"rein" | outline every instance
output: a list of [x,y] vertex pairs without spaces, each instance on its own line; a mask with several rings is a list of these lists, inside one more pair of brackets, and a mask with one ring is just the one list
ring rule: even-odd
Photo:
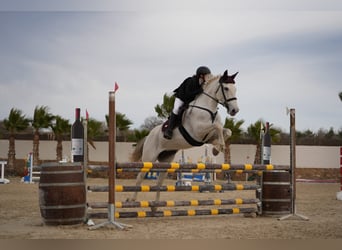
[[[226,108],[229,114],[229,107],[228,103],[232,101],[237,100],[237,98],[235,97],[227,99],[226,94],[225,96],[224,90],[223,83],[220,82],[218,87],[216,91],[215,92],[216,95],[219,90],[221,87],[222,94],[224,98],[224,102],[221,102],[216,98],[203,91],[202,94],[210,98],[216,102],[216,103],[220,104]],[[215,113],[212,111],[204,107],[199,106],[195,105],[188,105],[191,107],[201,109],[207,111],[208,111],[211,116],[212,122],[213,123],[216,117],[217,113],[217,110]]]
[[211,116],[212,123],[214,122],[218,112],[216,111],[215,113],[210,110],[207,108],[195,105],[189,105],[189,107],[196,108],[207,111]]

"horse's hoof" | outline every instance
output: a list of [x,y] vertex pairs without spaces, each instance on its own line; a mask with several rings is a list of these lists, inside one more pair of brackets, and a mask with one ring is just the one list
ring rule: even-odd
[[220,153],[219,152],[216,148],[213,148],[212,151],[213,155],[216,156]]
[[257,216],[258,215],[254,212],[250,213],[244,213],[244,217],[249,218],[256,218]]

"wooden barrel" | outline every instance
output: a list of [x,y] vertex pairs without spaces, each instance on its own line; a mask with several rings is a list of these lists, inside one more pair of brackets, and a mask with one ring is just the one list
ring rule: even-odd
[[263,171],[262,180],[262,215],[281,215],[288,214],[292,212],[291,192],[290,173],[287,171],[273,171],[271,172]]
[[66,225],[79,224],[84,222],[86,217],[86,189],[84,171],[82,164],[80,162],[76,163],[47,163],[41,165],[41,172],[39,186],[39,202],[41,215],[45,224],[50,225]]

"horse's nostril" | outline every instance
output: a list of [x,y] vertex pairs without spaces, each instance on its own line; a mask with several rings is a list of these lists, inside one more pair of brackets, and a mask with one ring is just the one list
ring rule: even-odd
[[239,111],[236,109],[232,109],[230,113],[231,116],[237,115],[235,114]]

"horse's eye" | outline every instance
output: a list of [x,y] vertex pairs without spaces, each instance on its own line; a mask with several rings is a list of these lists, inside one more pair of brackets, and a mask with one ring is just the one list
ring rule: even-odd
[[228,87],[224,87],[225,92],[226,91],[229,91],[229,88]]

